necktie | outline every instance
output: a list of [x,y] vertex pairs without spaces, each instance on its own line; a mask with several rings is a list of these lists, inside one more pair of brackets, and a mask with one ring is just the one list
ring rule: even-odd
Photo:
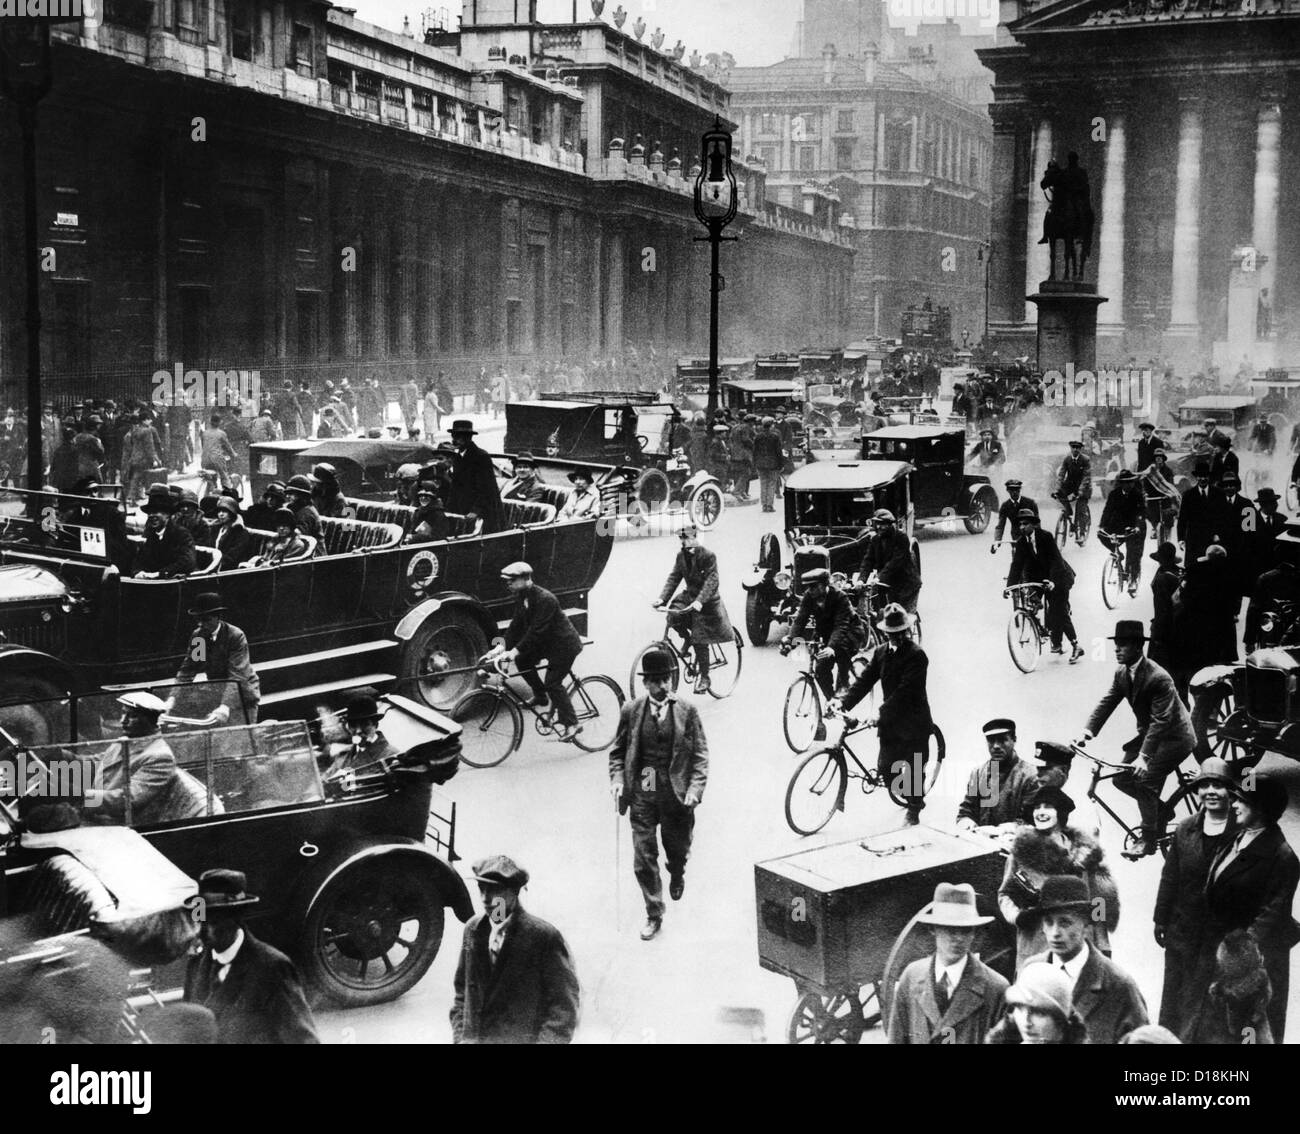
[[939,983],[938,990],[938,998],[940,1011],[945,1012],[951,1000],[952,990],[949,971],[944,970]]
[[499,956],[503,942],[504,932],[494,928],[489,940],[489,949],[491,961],[494,967],[498,962]]

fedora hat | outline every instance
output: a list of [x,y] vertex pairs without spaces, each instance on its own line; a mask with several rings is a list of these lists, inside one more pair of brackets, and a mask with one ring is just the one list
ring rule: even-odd
[[1280,498],[1276,491],[1270,487],[1263,487],[1257,492],[1256,500],[1262,502],[1274,502],[1279,500]]
[[965,883],[955,885],[941,882],[936,887],[933,901],[927,905],[917,917],[917,922],[921,924],[957,928],[974,928],[992,923],[993,917],[979,915],[976,903],[976,893],[972,885]]
[[1083,911],[1092,909],[1092,896],[1087,882],[1082,876],[1068,875],[1054,875],[1046,878],[1040,886],[1038,904],[1022,911],[1017,917],[1016,924],[1019,929],[1036,922],[1046,913],[1066,910]]
[[528,872],[505,855],[493,855],[474,863],[472,867],[473,878],[478,882],[518,890],[527,885],[530,876]]
[[877,628],[887,633],[898,633],[908,630],[913,626],[915,619],[904,607],[896,603],[891,603],[884,609],[882,619],[876,624]]
[[1149,558],[1161,565],[1176,566],[1180,563],[1176,546],[1171,542],[1166,541],[1160,544],[1154,552],[1150,554]]
[[453,435],[460,434],[476,435],[477,431],[471,421],[467,419],[457,419],[452,422],[449,432]]
[[1144,642],[1148,640],[1143,623],[1139,620],[1120,620],[1116,622],[1115,633],[1108,638],[1114,641],[1140,641]]
[[666,651],[657,649],[650,649],[641,657],[640,677],[661,680],[671,678],[676,669],[676,663],[672,656]]
[[204,592],[197,595],[193,606],[187,611],[190,616],[203,616],[224,611],[228,608],[222,603],[220,595],[214,592]]
[[243,908],[257,904],[261,899],[248,893],[246,876],[243,872],[229,869],[211,869],[202,873],[198,879],[199,897],[203,900],[206,913],[220,912]]

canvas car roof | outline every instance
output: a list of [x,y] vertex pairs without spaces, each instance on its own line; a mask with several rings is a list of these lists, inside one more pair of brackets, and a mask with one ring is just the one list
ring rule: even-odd
[[890,483],[909,472],[912,467],[908,462],[881,460],[866,460],[838,461],[820,460],[800,467],[786,479],[786,487],[798,491],[840,491],[869,489]]
[[961,427],[937,425],[900,425],[889,425],[865,435],[871,438],[914,440],[948,435],[965,432]]
[[1205,395],[1183,402],[1179,410],[1202,408],[1207,409],[1235,409],[1257,404],[1257,399],[1248,396],[1236,395]]

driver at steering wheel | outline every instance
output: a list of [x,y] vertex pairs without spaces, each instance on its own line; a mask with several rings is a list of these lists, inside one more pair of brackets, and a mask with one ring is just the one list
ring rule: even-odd
[[[789,633],[782,641],[783,651],[793,645],[794,640],[802,637],[809,620],[813,620],[816,634],[823,643],[816,656],[815,675],[818,685],[828,699],[850,682],[852,657],[861,647],[865,637],[861,622],[850,598],[841,591],[830,585],[830,572],[823,567],[802,573],[800,580],[805,588],[798,611]],[[837,679],[832,683],[833,670]]]

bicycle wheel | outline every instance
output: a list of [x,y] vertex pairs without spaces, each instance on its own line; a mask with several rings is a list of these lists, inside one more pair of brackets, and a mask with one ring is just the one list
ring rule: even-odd
[[1086,504],[1079,511],[1076,520],[1076,537],[1078,546],[1084,546],[1090,530],[1091,522],[1090,511]]
[[463,694],[452,707],[449,716],[461,726],[461,760],[470,767],[483,768],[497,766],[522,744],[523,723],[521,710],[501,693],[491,689],[476,689]]
[[645,655],[653,650],[660,650],[672,657],[675,662],[670,681],[670,690],[675,692],[679,685],[681,673],[681,659],[668,641],[660,640],[647,645],[637,654],[632,664],[629,680],[629,696],[634,699],[647,693],[639,675]]
[[823,723],[823,713],[820,694],[814,678],[807,674],[802,674],[791,683],[786,692],[783,715],[783,727],[786,743],[794,753],[806,752],[816,740]]
[[575,714],[582,729],[573,739],[573,743],[582,750],[589,752],[603,751],[612,745],[616,735],[624,698],[623,692],[615,680],[605,675],[592,675],[577,681],[571,695]]
[[927,753],[914,755],[905,762],[896,762],[892,774],[887,777],[886,787],[891,799],[899,806],[906,807],[914,784],[919,786],[919,794],[923,798],[929,793],[937,780],[946,751],[946,742],[940,729],[932,723]]
[[742,669],[744,647],[743,640],[738,630],[733,629],[733,640],[729,643],[713,643],[710,647],[709,695],[716,699],[727,698],[735,689]]
[[1069,537],[1070,531],[1070,523],[1069,519],[1064,510],[1058,518],[1055,529],[1055,539],[1058,546],[1064,548]]
[[1021,672],[1028,673],[1033,671],[1039,659],[1041,648],[1039,628],[1036,620],[1029,612],[1022,610],[1015,610],[1008,623],[1007,634],[1008,648],[1014,663]]
[[786,820],[791,829],[802,835],[810,835],[822,830],[841,803],[847,776],[843,755],[835,748],[813,751],[802,760],[792,775],[787,788],[785,803]]
[[1117,561],[1112,554],[1104,563],[1101,575],[1101,589],[1103,601],[1107,609],[1114,610],[1118,606],[1123,590],[1123,582]]

